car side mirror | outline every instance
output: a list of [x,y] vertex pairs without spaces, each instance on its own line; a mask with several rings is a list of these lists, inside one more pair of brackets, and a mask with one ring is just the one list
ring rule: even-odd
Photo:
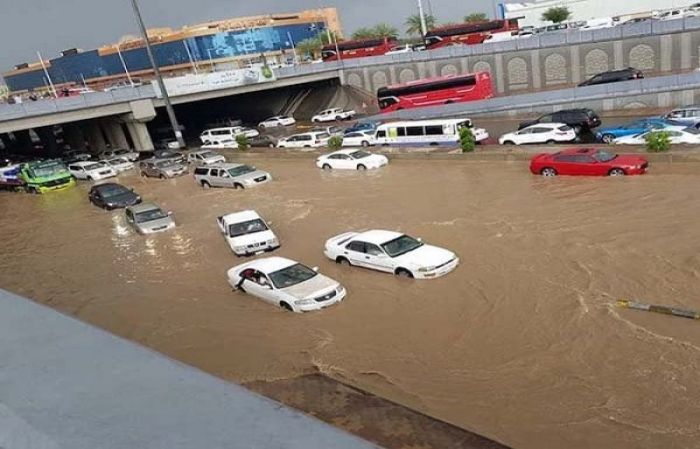
[[417,241],[422,243],[423,241],[423,239],[419,237],[419,238],[416,239]]
[[173,214],[173,212],[172,211],[168,211],[167,214],[168,216],[172,216]]
[[315,272],[318,272],[319,271],[319,267],[314,267],[311,269]]

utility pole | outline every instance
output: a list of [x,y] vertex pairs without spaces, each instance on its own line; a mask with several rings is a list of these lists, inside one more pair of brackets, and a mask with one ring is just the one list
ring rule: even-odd
[[425,40],[425,36],[427,35],[427,28],[424,11],[422,3],[422,0],[418,0],[418,8],[421,25],[421,32],[423,40]]
[[155,60],[151,46],[148,38],[147,31],[145,26],[136,0],[131,0],[136,20],[137,20],[142,36],[145,42],[147,54],[152,65],[157,82],[162,93],[167,113],[177,141],[179,148],[184,148],[185,144],[180,127],[179,125],[162,77],[160,70]]

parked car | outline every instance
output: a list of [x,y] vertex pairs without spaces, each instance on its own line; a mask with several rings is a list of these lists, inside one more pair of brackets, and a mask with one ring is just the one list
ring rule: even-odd
[[117,172],[107,164],[100,161],[96,162],[88,161],[80,161],[69,164],[67,168],[69,171],[76,179],[81,180],[97,181],[117,176]]
[[648,136],[653,133],[664,132],[668,134],[671,144],[687,144],[696,145],[700,144],[700,130],[693,128],[670,127],[663,129],[651,130],[640,134],[621,137],[614,140],[613,144],[626,145],[645,145]]
[[622,137],[641,134],[647,131],[652,130],[664,129],[670,126],[683,126],[680,122],[658,118],[648,118],[631,122],[624,125],[602,128],[598,129],[595,135],[598,140],[610,144],[616,139]]
[[325,255],[330,259],[340,264],[351,266],[357,266],[392,273],[402,277],[422,279],[431,279],[445,275],[454,270],[459,264],[459,259],[452,251],[425,244],[420,240],[398,232],[382,230],[371,230],[362,232],[349,232],[330,238],[325,244]]
[[175,139],[163,139],[156,141],[154,145],[156,150],[176,150],[180,149],[180,143]]
[[267,119],[259,123],[259,128],[269,128],[289,126],[296,124],[296,120],[292,117],[286,116],[275,116]]
[[340,127],[336,126],[329,126],[325,127],[316,127],[311,129],[310,132],[323,132],[327,133],[331,136],[343,136],[344,132],[344,129]]
[[308,132],[306,133],[296,134],[279,140],[277,144],[277,148],[313,148],[326,146],[331,136],[325,132]]
[[225,163],[226,161],[224,156],[207,149],[196,151],[188,153],[187,159],[188,163],[193,163],[197,165],[210,165],[218,163]]
[[138,161],[139,157],[139,152],[123,149],[118,149],[106,150],[99,153],[98,158],[102,160],[112,159],[118,157],[122,157],[132,162]]
[[140,175],[143,177],[154,177],[162,179],[174,178],[186,174],[188,170],[187,166],[182,163],[167,159],[162,160],[156,159],[149,159],[140,162],[139,167]]
[[670,112],[662,117],[662,118],[673,121],[680,124],[688,126],[697,126],[700,122],[700,106],[688,106],[681,108],[675,109]]
[[171,150],[160,150],[158,149],[153,151],[153,158],[160,160],[168,160],[177,163],[186,163],[186,158],[184,154],[179,152],[175,152]]
[[639,156],[629,155],[617,155],[596,149],[569,149],[554,154],[548,153],[538,154],[531,159],[530,170],[533,174],[537,174],[547,177],[551,177],[559,175],[617,176],[643,174],[647,172],[649,165],[647,160]]
[[92,159],[92,155],[86,152],[78,150],[69,150],[64,153],[62,157],[65,161],[75,161],[73,162],[82,161],[87,161]]
[[113,158],[104,160],[109,166],[117,172],[117,174],[125,172],[134,169],[135,165],[134,162],[132,162],[123,157],[115,157]]
[[388,158],[383,155],[373,154],[363,150],[355,149],[340,150],[326,155],[319,156],[316,162],[316,166],[325,170],[336,169],[357,170],[359,171],[379,168],[388,164]]
[[274,148],[277,144],[277,139],[267,135],[261,135],[257,137],[249,139],[248,142],[251,147],[263,147]]
[[543,115],[534,120],[525,121],[520,123],[519,130],[540,123],[562,123],[571,126],[578,134],[582,131],[588,131],[601,125],[601,121],[598,115],[590,109],[580,108],[582,109],[575,109],[563,110]]
[[203,144],[207,144],[216,143],[227,140],[234,140],[239,135],[244,135],[249,138],[257,137],[260,133],[256,130],[251,128],[247,128],[240,126],[229,127],[217,128],[206,130],[200,134],[199,138]]
[[347,147],[367,147],[373,145],[375,141],[375,131],[358,131],[344,134],[343,139],[342,146]]
[[239,290],[254,296],[269,304],[297,313],[319,310],[341,302],[346,297],[346,289],[336,281],[319,273],[317,268],[311,268],[292,260],[280,257],[271,257],[256,260],[232,268],[227,272],[228,281],[232,288]]
[[404,45],[395,46],[385,53],[385,55],[391,55],[398,54],[409,53],[414,51],[413,46],[410,44],[402,44]]
[[176,225],[172,218],[172,213],[163,211],[160,207],[153,203],[142,203],[137,205],[127,207],[125,211],[127,222],[139,233],[144,235],[167,231],[176,227]]
[[240,148],[237,141],[233,139],[225,139],[220,141],[201,145],[200,148],[202,150],[215,150],[236,149]]
[[108,210],[112,210],[118,208],[123,208],[141,203],[142,199],[134,190],[117,183],[103,183],[92,187],[88,195],[89,201],[94,205]]
[[316,123],[346,120],[352,119],[356,114],[355,110],[346,111],[341,108],[330,108],[322,111],[312,117],[312,122]]
[[222,216],[217,218],[217,223],[223,235],[233,252],[238,256],[250,256],[272,251],[280,247],[279,240],[262,217],[256,212],[252,210],[243,211]]
[[353,132],[364,131],[372,132],[376,131],[376,130],[380,123],[372,121],[360,121],[345,130],[346,135]]
[[626,69],[610,71],[600,73],[585,81],[579,84],[579,87],[597,85],[632,80],[645,78],[642,71],[632,68],[626,68]]
[[242,189],[269,182],[273,179],[270,174],[253,166],[242,164],[226,163],[224,164],[216,164],[211,166],[201,167],[197,167],[194,172],[194,177],[197,183],[205,188],[216,187],[220,187]]
[[530,126],[515,132],[505,134],[499,138],[499,144],[504,145],[539,144],[545,143],[549,144],[570,142],[576,139],[577,135],[573,128],[568,125],[561,123],[543,123]]

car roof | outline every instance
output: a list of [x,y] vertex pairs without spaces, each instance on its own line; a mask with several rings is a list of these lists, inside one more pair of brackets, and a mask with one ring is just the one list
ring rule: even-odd
[[398,232],[394,231],[382,230],[369,230],[360,233],[353,237],[352,240],[360,240],[369,243],[380,245],[404,235],[403,233]]
[[79,166],[83,166],[92,165],[98,163],[102,163],[102,161],[76,161],[78,162],[74,162],[70,163],[70,165]]
[[106,182],[108,183],[103,183],[94,185],[91,190],[102,190],[102,188],[107,187],[119,187],[123,188],[128,189],[128,188],[118,183],[112,182]]
[[154,203],[148,202],[150,203],[142,203],[137,205],[131,206],[128,209],[135,213],[138,213],[150,210],[157,209],[161,209],[160,206],[159,206]]
[[201,168],[222,169],[230,169],[235,168],[246,165],[247,164],[227,163],[217,163],[215,164],[210,165],[207,167],[199,167]]
[[567,149],[560,152],[557,154],[563,154],[567,155],[576,154],[593,154],[595,153],[599,150],[595,148],[573,148],[571,149]]
[[[212,153],[214,152],[210,149],[202,149],[194,151],[193,151],[189,154],[201,154],[208,153]],[[233,139],[227,139],[224,141],[228,141]]]
[[277,271],[288,267],[299,263],[293,260],[282,257],[275,256],[273,257],[258,259],[248,265],[248,267],[256,269],[265,273],[269,273]]
[[526,129],[536,127],[546,127],[554,129],[554,128],[558,128],[564,126],[568,126],[567,124],[563,123],[536,123],[531,125],[530,125],[524,129]]
[[226,223],[236,223],[253,220],[262,218],[257,212],[253,210],[247,210],[228,214],[221,217]]

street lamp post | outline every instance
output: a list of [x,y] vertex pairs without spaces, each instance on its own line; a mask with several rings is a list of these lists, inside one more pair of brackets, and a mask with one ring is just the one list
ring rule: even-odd
[[422,3],[422,0],[418,0],[418,8],[420,20],[421,28],[421,33],[424,40],[427,33],[427,28],[424,11]]
[[155,60],[151,46],[148,38],[147,31],[145,26],[136,0],[131,0],[135,17],[137,21],[146,46],[146,50],[151,64],[152,65],[157,82],[162,93],[167,113],[177,141],[179,148],[184,148],[185,144],[180,127],[178,122],[168,94],[159,68]]

